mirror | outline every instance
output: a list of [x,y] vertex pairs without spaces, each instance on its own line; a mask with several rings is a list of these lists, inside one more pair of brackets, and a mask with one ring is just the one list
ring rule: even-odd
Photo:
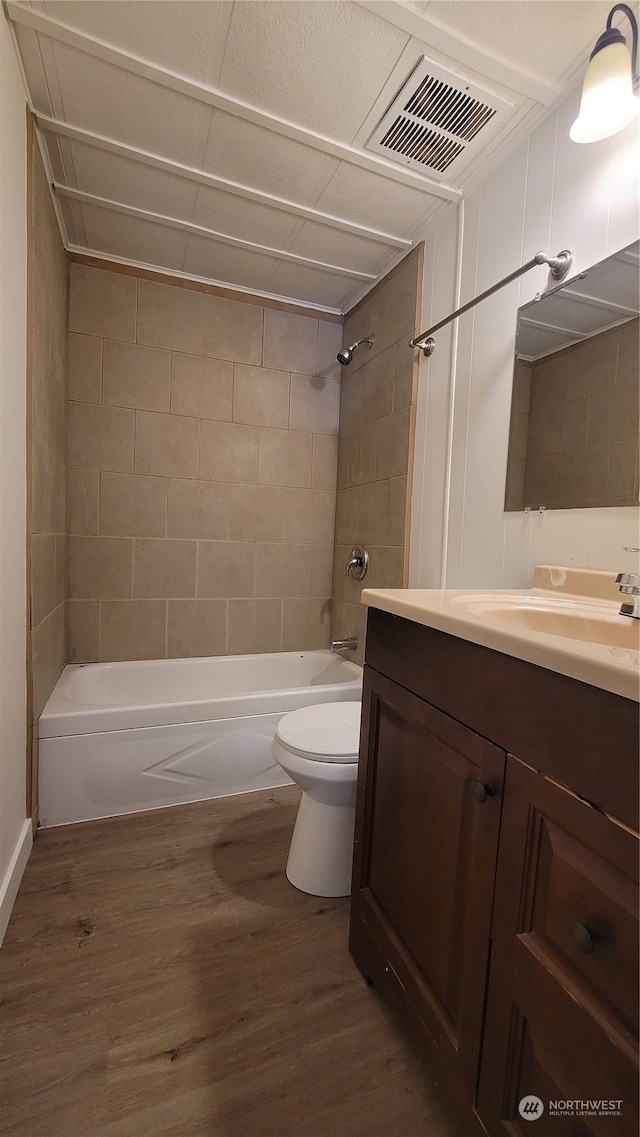
[[640,242],[636,242],[519,309],[518,316],[505,501],[505,511],[544,507],[550,509],[631,505],[638,504],[639,362],[639,324]]

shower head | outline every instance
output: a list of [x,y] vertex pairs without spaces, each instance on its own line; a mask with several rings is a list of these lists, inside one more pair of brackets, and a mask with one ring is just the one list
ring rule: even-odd
[[348,347],[341,350],[337,355],[338,362],[343,366],[348,366],[351,362],[353,353],[362,343],[367,343],[370,349],[374,343],[374,336],[370,335],[357,341]]

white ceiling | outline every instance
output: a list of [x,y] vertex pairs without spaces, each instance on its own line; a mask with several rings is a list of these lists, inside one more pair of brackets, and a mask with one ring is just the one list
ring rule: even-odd
[[[421,0],[408,4],[382,0],[8,0],[4,6],[14,26],[32,105],[45,146],[67,248],[345,311],[408,249],[427,223],[470,190],[578,80],[610,8],[609,0]],[[365,149],[368,138],[405,80],[423,54],[511,106],[503,126],[450,185]]]

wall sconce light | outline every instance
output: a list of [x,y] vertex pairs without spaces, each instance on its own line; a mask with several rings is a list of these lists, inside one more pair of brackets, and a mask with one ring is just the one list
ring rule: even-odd
[[[639,81],[637,70],[638,27],[634,14],[628,5],[621,3],[614,6],[609,13],[605,32],[597,40],[585,74],[579,115],[570,129],[570,138],[577,143],[595,142],[614,135],[631,123],[640,111],[640,98],[633,92]],[[628,17],[632,30],[632,50],[630,58],[625,39],[620,31],[612,27],[612,18],[617,11],[621,11]]]

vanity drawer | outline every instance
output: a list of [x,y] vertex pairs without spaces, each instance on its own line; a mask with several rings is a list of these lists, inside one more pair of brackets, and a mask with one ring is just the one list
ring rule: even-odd
[[585,1006],[592,1005],[594,1016],[609,1015],[626,1032],[637,1038],[639,986],[638,862],[639,842],[636,834],[616,823],[557,784],[510,757],[505,790],[503,873],[509,873],[511,855],[517,855],[514,845],[509,853],[515,819],[527,802],[527,818],[517,842],[523,843],[523,873],[517,907],[512,903],[511,920],[518,911],[517,924],[509,929],[504,914],[497,910],[495,936],[505,948],[510,941],[517,955],[528,952],[569,986],[579,987]]
[[[576,835],[569,817],[557,818],[537,814],[537,864],[535,878],[532,882],[531,914],[523,940],[537,940],[538,946],[555,958],[568,975],[578,983],[588,997],[600,1005],[630,1031],[638,1034],[638,942],[637,879],[638,842],[631,834],[596,814],[596,819],[606,831],[600,849],[588,848]],[[579,813],[586,811],[592,823],[595,811],[583,803],[577,803]]]

